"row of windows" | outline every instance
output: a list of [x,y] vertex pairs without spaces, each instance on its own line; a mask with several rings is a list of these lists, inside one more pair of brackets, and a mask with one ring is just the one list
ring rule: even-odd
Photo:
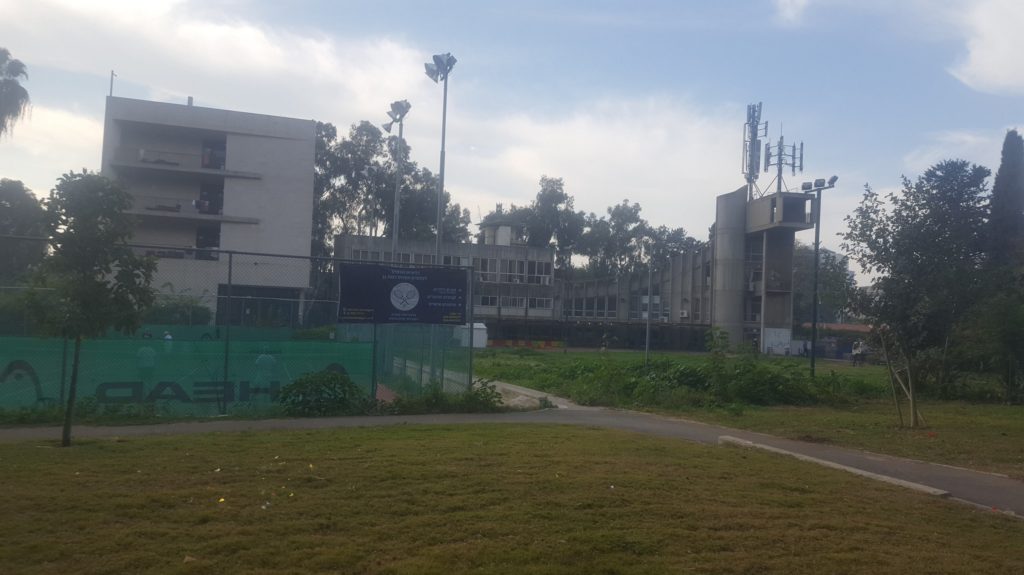
[[[384,252],[373,250],[352,249],[352,259],[360,261],[388,262],[392,262],[393,252],[388,251]],[[394,261],[401,263],[432,264],[435,260],[434,255],[416,254],[398,252]]]
[[[388,251],[383,252],[374,250],[352,249],[352,259],[362,261],[375,261],[392,262],[392,252]],[[395,261],[402,263],[406,263],[432,265],[436,262],[436,258],[434,254],[410,253],[398,252],[398,257]],[[472,259],[467,256],[462,256],[442,255],[442,265],[468,267],[471,265]]]
[[499,307],[499,301],[502,308],[518,308],[522,309],[528,305],[530,309],[552,309],[553,305],[553,298],[542,298],[514,296],[481,295],[476,297],[476,305],[494,307]]
[[525,283],[539,285],[550,285],[552,281],[552,262],[517,260],[512,260],[492,258],[473,258],[473,268],[478,271],[480,281],[485,282],[512,283]]

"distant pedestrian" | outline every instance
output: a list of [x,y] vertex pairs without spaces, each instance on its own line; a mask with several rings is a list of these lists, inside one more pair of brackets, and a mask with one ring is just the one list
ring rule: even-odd
[[863,365],[863,356],[864,352],[863,348],[863,344],[860,340],[856,340],[853,345],[852,352],[852,360],[854,366]]
[[173,349],[173,337],[169,331],[165,331],[163,336],[164,344],[164,352],[170,353]]

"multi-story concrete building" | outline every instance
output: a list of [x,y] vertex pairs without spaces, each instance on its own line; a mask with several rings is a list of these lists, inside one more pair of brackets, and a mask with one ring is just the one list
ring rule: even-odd
[[[792,344],[792,281],[795,232],[813,227],[813,195],[783,192],[750,199],[746,187],[718,197],[716,219],[707,242],[693,250],[674,255],[649,273],[641,271],[602,278],[569,277],[553,281],[554,249],[525,246],[521,231],[505,219],[491,216],[481,227],[482,244],[445,244],[442,264],[472,266],[475,274],[474,317],[487,323],[491,339],[585,341],[593,344],[604,332],[623,334],[636,344],[649,317],[655,328],[654,340],[663,346],[694,346],[694,333],[685,329],[715,327],[726,331],[732,344],[755,343],[763,352],[781,354]],[[391,261],[390,239],[359,236],[338,236],[335,255],[345,259]],[[397,262],[434,264],[433,242],[400,242]]]
[[[186,105],[107,97],[101,172],[121,182],[134,198],[132,212],[138,219],[132,242],[152,246],[147,252],[160,258],[155,286],[173,285],[175,291],[213,299],[224,294],[229,275],[228,262],[215,249],[302,256],[309,256],[312,229],[315,123],[311,121],[192,106],[191,97]],[[245,256],[247,265],[233,265],[231,281],[233,296],[279,300],[301,300],[309,286],[309,260]]]
[[[555,301],[559,294],[553,280],[554,252],[551,248],[530,247],[523,242],[521,231],[502,219],[491,219],[480,225],[483,243],[471,244],[443,244],[441,265],[472,267],[474,275],[473,313],[475,321],[488,321],[490,327],[494,322],[522,320],[526,321],[551,320],[558,317],[555,312]],[[399,240],[397,256],[392,254],[390,238],[349,235],[338,235],[335,244],[335,257],[342,259],[420,264],[435,264],[435,243],[431,241],[411,241]]]

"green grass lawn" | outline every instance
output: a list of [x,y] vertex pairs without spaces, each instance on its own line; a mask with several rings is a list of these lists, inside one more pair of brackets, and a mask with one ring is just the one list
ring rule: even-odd
[[745,408],[739,415],[720,410],[694,410],[673,412],[689,418],[801,440],[830,443],[894,455],[1006,474],[1024,480],[1024,408],[1017,406],[995,405],[932,401],[923,402],[919,408],[928,425],[920,429],[900,428],[892,402],[865,401],[843,408],[822,406],[806,407],[775,406]]
[[[896,411],[889,396],[887,375],[883,366],[854,367],[844,362],[823,361],[818,363],[818,374],[824,377],[832,370],[853,380],[859,390],[876,391],[841,405],[742,407],[728,410],[696,407],[646,408],[653,411],[798,439],[827,442],[889,454],[1001,473],[1024,479],[1024,407],[993,404],[975,404],[958,401],[923,401],[919,409],[927,425],[921,429],[900,428]],[[519,353],[502,351],[482,354],[476,362],[477,374],[484,376],[571,397],[576,389],[571,380],[551,374],[563,373],[577,362],[603,362],[612,366],[622,366],[642,361],[642,352],[569,352]],[[694,364],[704,361],[705,356],[694,354],[651,354],[656,358],[669,358],[673,361]],[[909,424],[909,413],[904,403],[904,417]]]
[[0,571],[7,573],[693,573],[1024,573],[1024,522],[783,457],[726,447],[705,446],[614,431],[553,426],[479,425],[225,434],[81,442],[68,450],[45,444],[0,445],[3,491],[0,508]]

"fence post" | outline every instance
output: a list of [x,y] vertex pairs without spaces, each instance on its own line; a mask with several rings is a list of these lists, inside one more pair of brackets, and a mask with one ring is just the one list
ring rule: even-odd
[[475,275],[472,266],[469,270],[468,295],[467,299],[468,301],[469,350],[467,391],[472,388],[473,380],[473,362],[475,350],[474,341],[475,334],[474,311],[474,291]]
[[232,301],[233,265],[233,252],[228,252],[228,275],[226,303],[224,316],[225,322],[224,363],[223,361],[223,382],[226,384],[229,380],[229,364],[230,350],[231,328],[231,320],[230,320]]
[[372,331],[372,345],[371,378],[371,397],[375,402],[377,398],[377,379],[378,375],[377,364],[377,354],[378,350],[377,339],[377,324],[374,320]]

